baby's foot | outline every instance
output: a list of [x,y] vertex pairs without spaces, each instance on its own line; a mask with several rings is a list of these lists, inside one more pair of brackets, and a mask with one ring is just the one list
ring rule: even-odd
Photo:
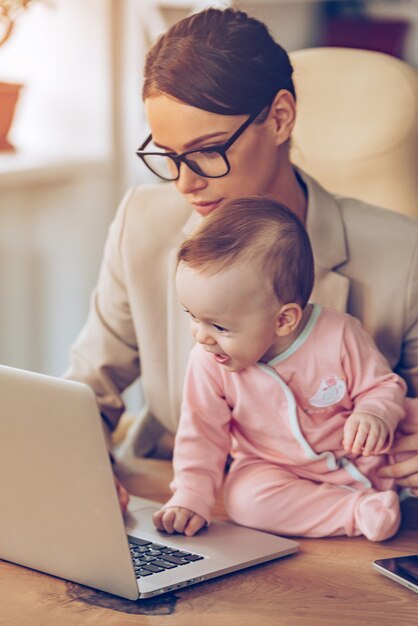
[[400,510],[399,499],[395,491],[384,491],[382,492],[366,492],[359,500],[354,514],[356,527],[360,530],[363,535],[371,541],[382,541],[394,535],[398,529],[400,524]]

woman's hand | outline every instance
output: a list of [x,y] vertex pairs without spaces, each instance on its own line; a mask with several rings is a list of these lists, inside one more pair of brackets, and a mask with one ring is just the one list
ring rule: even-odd
[[125,488],[115,476],[114,475],[114,479],[118,497],[120,506],[122,513],[126,513],[129,501],[129,496],[128,492]]
[[408,459],[389,465],[382,467],[378,472],[381,477],[394,478],[397,484],[402,487],[409,487],[413,495],[418,496],[418,431],[410,434],[400,436],[394,443],[390,451],[391,455],[393,453],[409,452],[414,453]]
[[166,509],[162,509],[153,514],[153,521],[157,529],[171,534],[176,533],[180,533],[190,537],[195,534],[206,524],[206,520],[201,516],[188,509],[180,507],[171,507]]

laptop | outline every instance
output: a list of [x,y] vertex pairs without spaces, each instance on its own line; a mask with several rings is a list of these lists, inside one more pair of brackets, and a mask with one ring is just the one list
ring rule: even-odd
[[125,517],[120,510],[96,399],[91,389],[83,384],[0,365],[0,558],[62,578],[133,600],[150,597],[294,553],[298,548],[297,542],[227,522],[215,521],[196,536],[168,535],[155,530],[151,516],[161,505],[150,500],[133,497]]

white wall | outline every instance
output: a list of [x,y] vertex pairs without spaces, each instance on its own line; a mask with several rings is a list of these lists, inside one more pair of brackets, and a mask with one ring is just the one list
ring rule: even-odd
[[103,165],[85,162],[80,171],[76,166],[67,167],[57,177],[52,169],[43,180],[22,180],[17,188],[0,176],[0,362],[7,365],[59,375],[66,369],[68,348],[81,327],[87,312],[90,291],[96,280],[108,219],[108,173]]
[[20,16],[11,40],[0,49],[0,81],[22,82],[24,86],[11,139],[18,149],[15,154],[0,153],[0,363],[58,375],[67,367],[68,349],[81,327],[87,313],[91,289],[95,284],[107,229],[116,207],[114,158],[112,0],[54,0],[47,5],[35,4]]
[[109,70],[111,66],[111,0],[54,0],[48,4],[34,3],[27,11],[20,14],[11,38],[0,50],[0,76],[2,81],[18,82],[24,84],[17,112],[17,121],[13,138],[21,151],[34,150],[41,152],[59,151],[66,154],[92,155],[109,158],[112,147],[112,76]]

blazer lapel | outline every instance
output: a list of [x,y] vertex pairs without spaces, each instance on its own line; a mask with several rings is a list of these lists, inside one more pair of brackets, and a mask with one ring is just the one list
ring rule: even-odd
[[341,312],[346,312],[347,308],[350,284],[349,279],[336,271],[338,267],[347,262],[348,258],[345,235],[345,229],[340,208],[335,198],[314,180],[301,171],[297,170],[298,175],[306,186],[308,197],[308,206],[306,227],[311,241],[315,264],[315,282],[312,297],[312,301],[327,307],[333,308]]
[[178,244],[169,251],[167,259],[167,352],[168,392],[170,404],[170,408],[173,415],[179,416],[182,397],[182,392],[187,364],[190,351],[194,344],[193,338],[191,334],[189,316],[183,309],[177,295],[175,285],[175,276],[177,261],[177,249],[184,237],[179,237]]
[[311,298],[313,302],[320,304],[323,306],[333,308],[342,313],[347,312],[347,307],[350,282],[348,278],[337,273],[315,265],[315,282]]

